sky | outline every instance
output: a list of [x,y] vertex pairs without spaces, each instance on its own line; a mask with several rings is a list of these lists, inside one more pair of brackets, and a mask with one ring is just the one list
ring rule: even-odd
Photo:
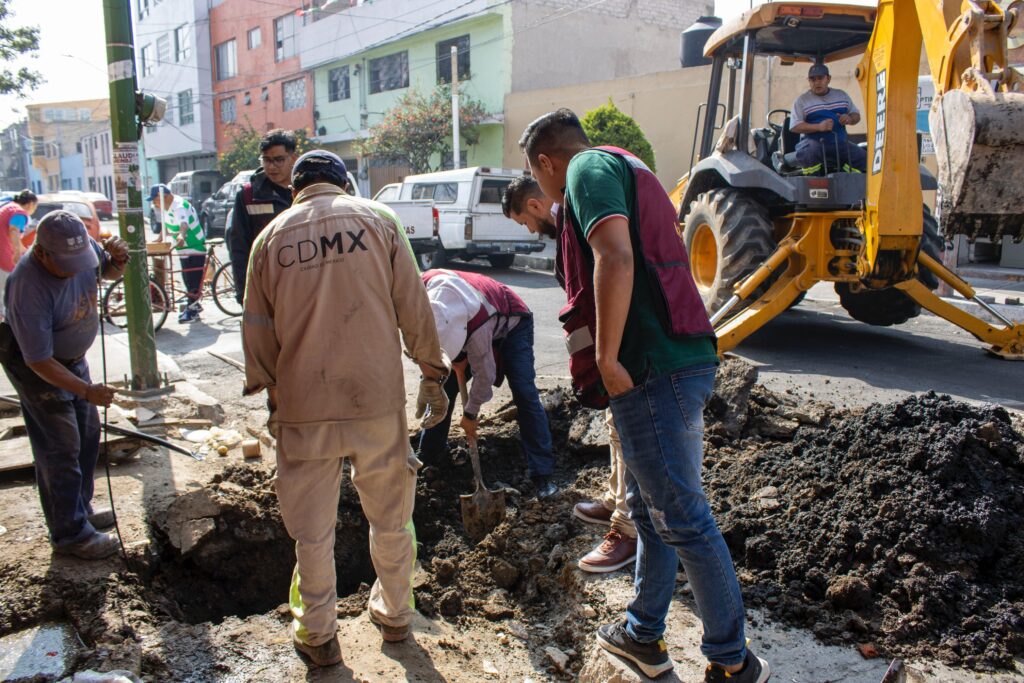
[[[105,97],[109,94],[106,79],[105,37],[103,18],[103,0],[11,0],[10,7],[13,15],[8,21],[12,27],[33,25],[41,27],[40,49],[36,58],[14,62],[11,66],[18,67],[24,64],[42,73],[47,81],[24,100],[11,96],[0,96],[0,129],[19,120],[25,116],[24,104]],[[743,11],[751,7],[750,0],[715,0],[716,14],[723,18]],[[870,0],[847,0],[859,4],[876,4]]]
[[24,104],[31,103],[107,97],[109,93],[106,76],[105,35],[103,17],[103,0],[11,0],[9,7],[13,15],[8,18],[8,26],[15,27],[30,25],[41,27],[40,48],[36,58],[7,63],[4,68],[27,66],[42,73],[47,82],[21,100],[13,96],[0,96],[0,129],[25,117]]

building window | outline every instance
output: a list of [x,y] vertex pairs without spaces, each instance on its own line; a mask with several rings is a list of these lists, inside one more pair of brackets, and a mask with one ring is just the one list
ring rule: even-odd
[[143,19],[148,15],[149,11],[149,7],[150,3],[149,0],[138,0],[138,15],[139,19]]
[[275,42],[275,61],[280,61],[297,55],[295,36],[298,26],[298,18],[294,12],[282,16],[274,20]]
[[219,81],[237,76],[237,66],[236,43],[235,39],[230,40],[215,46],[216,62],[216,79]]
[[88,180],[88,185],[90,193],[91,192],[95,192],[96,190],[96,178],[91,176]]
[[169,36],[165,34],[159,37],[156,41],[157,63],[161,65],[170,63],[171,59],[171,45]]
[[407,51],[397,53],[370,60],[369,66],[370,72],[370,93],[376,93],[404,88],[408,87],[409,83],[408,56]]
[[454,45],[457,49],[458,76],[459,80],[468,80],[470,76],[470,35],[465,35],[436,43],[437,65],[437,83],[451,83],[451,49]]
[[328,98],[331,102],[349,99],[350,95],[349,65],[339,67],[330,69],[328,73]]
[[179,125],[193,124],[194,120],[192,93],[192,89],[178,92]]
[[236,101],[234,97],[220,99],[220,119],[221,123],[232,123],[236,121],[237,114],[236,109]]
[[191,44],[190,46],[191,36],[190,25],[185,24],[175,29],[174,33],[175,51],[175,61],[179,63],[186,62],[190,58],[191,52]]
[[283,99],[283,107],[284,111],[290,111],[306,107],[306,79],[303,77],[282,83]]
[[140,58],[143,77],[150,77],[153,73],[155,64],[154,61],[153,47],[150,43],[141,48]]
[[260,47],[262,43],[261,31],[261,27],[255,27],[247,32],[248,48],[251,50]]

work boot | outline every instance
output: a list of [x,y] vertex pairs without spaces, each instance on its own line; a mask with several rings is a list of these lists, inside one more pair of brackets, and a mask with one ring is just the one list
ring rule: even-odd
[[742,669],[733,673],[729,673],[720,664],[709,663],[705,672],[704,683],[764,683],[769,680],[771,672],[767,662],[754,655],[748,648]]
[[637,540],[623,535],[613,529],[606,534],[602,543],[578,561],[578,567],[582,570],[589,573],[608,573],[634,563],[637,555]]
[[73,543],[54,547],[54,553],[64,555],[68,555],[87,560],[96,560],[105,558],[117,553],[119,546],[117,538],[112,534],[100,532],[95,533],[80,541]]
[[386,642],[394,643],[404,641],[409,635],[412,627],[408,624],[402,626],[392,626],[385,624],[376,617],[372,612],[368,612],[371,623],[378,626],[383,640]]
[[597,633],[597,640],[600,647],[607,651],[620,656],[632,662],[649,678],[655,678],[674,668],[674,664],[668,654],[666,644],[663,638],[649,643],[641,643],[633,639],[626,631],[626,621],[600,626]]
[[342,655],[337,635],[335,635],[329,640],[319,645],[314,646],[304,643],[297,639],[293,639],[293,643],[296,650],[307,657],[315,666],[322,667],[334,666],[342,661]]
[[609,526],[613,510],[607,508],[602,502],[596,501],[584,501],[576,504],[573,509],[573,515],[578,518],[586,522],[600,525]]
[[544,475],[530,477],[536,489],[536,495],[537,499],[542,500],[550,498],[554,496],[558,493],[558,487],[551,480],[550,476]]
[[88,520],[93,527],[97,529],[105,529],[113,527],[115,523],[114,511],[110,508],[101,508],[96,510],[88,516]]

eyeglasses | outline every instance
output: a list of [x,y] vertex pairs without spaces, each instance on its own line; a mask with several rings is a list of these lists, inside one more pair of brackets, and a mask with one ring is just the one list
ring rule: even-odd
[[260,162],[264,165],[282,165],[288,160],[289,156],[274,156],[276,157],[260,156]]

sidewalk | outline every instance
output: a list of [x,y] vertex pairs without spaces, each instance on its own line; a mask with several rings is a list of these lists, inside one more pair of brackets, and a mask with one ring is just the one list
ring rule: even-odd
[[[127,335],[107,324],[106,331],[106,374],[108,382],[122,382],[132,375],[129,349],[127,342]],[[98,336],[87,354],[91,377],[94,383],[103,382],[103,369],[104,365],[103,348],[100,336]],[[166,374],[167,382],[181,381],[184,377],[177,363],[167,354],[157,351],[157,365],[162,378]],[[5,373],[0,373],[0,394],[10,396],[16,394]]]
[[[991,305],[1001,314],[1012,320],[1020,321],[1024,320],[1024,269],[999,269],[1019,276],[1012,279],[1001,278],[995,279],[991,268],[973,267],[964,267],[959,273],[975,290],[979,298],[986,303]],[[514,266],[533,270],[554,273],[555,242],[547,240],[544,251],[529,255],[516,255]],[[838,302],[838,296],[835,292],[833,283],[820,281],[807,292],[806,300],[815,301]],[[950,303],[972,314],[977,314],[982,307],[956,294],[942,297]]]

